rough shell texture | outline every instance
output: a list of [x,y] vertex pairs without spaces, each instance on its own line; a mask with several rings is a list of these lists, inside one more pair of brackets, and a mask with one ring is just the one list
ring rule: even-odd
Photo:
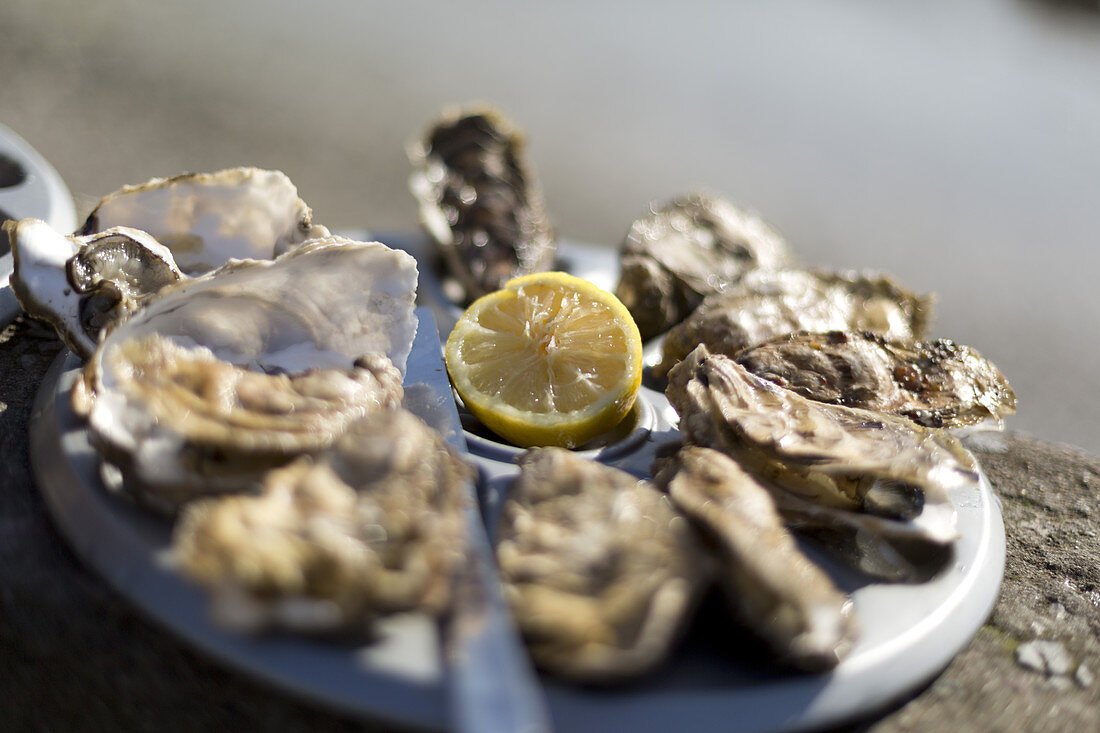
[[231,628],[255,631],[273,626],[311,633],[364,632],[379,615],[405,611],[442,612],[449,606],[455,567],[465,558],[464,487],[473,472],[448,449],[438,434],[413,415],[401,409],[375,414],[352,425],[331,449],[316,459],[303,459],[267,475],[260,495],[205,500],[188,506],[174,535],[174,559],[188,576],[212,590],[215,618]]
[[674,512],[666,495],[629,474],[556,448],[531,449],[521,460],[521,474],[513,485],[504,512],[497,555],[506,594],[534,661],[544,669],[575,680],[602,684],[640,675],[663,660],[688,619],[705,578],[707,568],[688,523]]
[[103,457],[121,470],[127,488],[148,505],[169,512],[197,496],[253,489],[267,469],[285,464],[303,454],[317,453],[334,443],[358,418],[399,406],[403,393],[399,372],[382,356],[365,356],[354,368],[315,370],[293,376],[255,372],[218,360],[206,347],[185,348],[160,335],[152,334],[137,339],[107,342],[96,354],[101,363],[91,389],[96,397],[87,408],[90,438]]
[[437,245],[447,271],[459,284],[466,302],[496,290],[515,276],[552,269],[556,250],[556,237],[546,215],[540,190],[526,156],[525,141],[513,123],[491,108],[447,111],[409,151],[416,170],[410,180],[410,187],[420,204],[420,220]]
[[910,293],[885,275],[816,272],[789,269],[785,270],[754,270],[724,292],[707,298],[685,321],[668,332],[664,340],[662,361],[653,371],[660,378],[699,344],[704,344],[712,352],[734,357],[745,349],[781,335],[796,331],[871,330],[892,339],[922,338],[926,331],[931,311],[931,298]]
[[14,270],[11,280],[12,289],[27,315],[49,322],[70,349],[86,359],[93,352],[101,330],[125,319],[162,288],[181,279],[183,275],[176,266],[169,251],[146,233],[125,227],[113,228],[93,235],[80,237],[62,235],[44,222],[36,219],[5,222],[13,254]]
[[678,198],[659,206],[652,206],[647,214],[633,223],[621,247],[621,272],[616,294],[632,313],[644,339],[650,339],[684,320],[707,296],[721,293],[752,269],[781,267],[789,264],[791,258],[783,238],[761,219],[740,210],[724,199],[704,194],[695,194]]
[[730,458],[712,449],[688,446],[663,465],[655,480],[666,487],[676,507],[695,522],[711,541],[718,556],[718,576],[737,615],[772,648],[781,662],[810,672],[834,667],[850,648],[855,632],[850,600],[833,583],[826,573],[808,559],[785,527],[768,490],[761,485]]
[[1016,412],[1016,395],[1002,373],[973,349],[942,338],[934,341],[888,340],[875,333],[834,331],[825,333],[797,333],[775,339],[741,353],[736,360],[749,371],[812,400],[893,413],[910,419],[924,426],[956,428],[991,420],[999,423],[1004,416]]
[[270,259],[309,239],[328,236],[328,229],[312,223],[312,211],[298,195],[296,187],[283,172],[242,167],[207,173],[188,173],[127,186],[103,198],[92,211],[80,233],[89,234],[117,226],[127,226],[146,231],[171,250],[179,267],[188,274],[200,274],[225,264],[231,259]]
[[718,449],[737,459],[751,474],[778,485],[796,498],[843,515],[851,522],[882,535],[939,544],[951,543],[957,536],[954,507],[949,495],[952,491],[975,490],[979,479],[975,462],[954,436],[942,430],[923,428],[904,418],[866,410],[814,402],[752,374],[727,356],[709,354],[705,347],[699,347],[672,371],[667,396],[680,416],[680,432],[689,443]]

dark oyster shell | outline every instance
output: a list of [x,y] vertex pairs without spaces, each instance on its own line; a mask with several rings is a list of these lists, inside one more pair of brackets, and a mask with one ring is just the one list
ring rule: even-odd
[[1002,417],[1015,412],[1016,395],[1002,373],[973,349],[945,339],[931,341],[891,340],[870,332],[831,331],[826,333],[798,333],[778,338],[742,352],[736,360],[749,371],[812,400],[888,412],[906,417],[924,426],[954,428],[976,424],[988,419],[1000,421]]
[[653,370],[654,376],[662,377],[698,345],[703,344],[712,353],[735,357],[743,350],[778,336],[797,331],[870,330],[892,339],[922,338],[926,331],[931,311],[931,297],[917,295],[903,288],[887,275],[817,272],[789,269],[751,271],[721,294],[708,297],[685,321],[668,332],[663,343],[662,361]]
[[786,529],[769,491],[726,455],[707,448],[687,446],[673,458],[662,462],[655,480],[666,487],[677,508],[693,520],[712,541],[719,558],[719,578],[737,615],[776,652],[781,662],[810,672],[834,667],[850,648],[855,632],[851,602],[833,583],[826,573],[807,558]]
[[541,192],[528,163],[523,136],[509,120],[493,109],[447,112],[409,153],[416,168],[409,185],[419,202],[421,222],[436,243],[447,271],[460,285],[466,302],[499,289],[511,278],[552,268],[556,251],[556,238],[545,212]]
[[760,219],[740,210],[722,198],[701,194],[677,198],[660,206],[651,206],[647,214],[633,223],[621,247],[621,272],[616,294],[631,312],[644,339],[648,340],[682,321],[709,295],[720,293],[750,270],[758,267],[773,268],[786,265],[791,259],[781,236]]
[[260,495],[201,500],[186,507],[174,536],[173,558],[188,577],[211,589],[216,619],[241,631],[277,627],[312,633],[364,632],[379,615],[414,610],[440,614],[449,606],[455,569],[465,558],[466,535],[463,513],[472,470],[451,452],[437,432],[403,409],[394,409],[354,423],[332,448],[316,459],[305,458],[266,475]]
[[520,459],[521,473],[513,485],[504,511],[497,556],[505,592],[535,663],[544,669],[575,680],[604,683],[640,675],[662,661],[689,618],[709,569],[687,521],[675,513],[667,496],[632,475],[556,448],[531,449]]

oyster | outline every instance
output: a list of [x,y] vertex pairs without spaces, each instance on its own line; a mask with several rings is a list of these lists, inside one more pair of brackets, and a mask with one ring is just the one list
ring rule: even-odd
[[126,318],[162,288],[183,278],[169,251],[146,233],[125,227],[114,228],[88,236],[64,236],[42,220],[5,221],[4,228],[9,236],[14,263],[11,287],[26,313],[51,324],[68,347],[83,358],[90,356],[95,347],[100,330]]
[[633,223],[621,247],[621,272],[616,294],[633,315],[643,339],[648,340],[684,320],[707,296],[723,292],[750,270],[757,268],[775,268],[787,265],[791,259],[784,239],[761,219],[740,210],[724,199],[701,193],[674,199],[660,206],[651,205],[649,212]]
[[403,393],[400,374],[384,355],[364,356],[349,369],[317,369],[293,375],[256,372],[219,360],[206,347],[184,347],[157,333],[120,341],[108,340],[97,354],[95,398],[87,409],[90,439],[103,458],[120,469],[127,488],[146,504],[170,513],[189,499],[208,494],[246,491],[256,487],[264,472],[306,454],[318,453],[339,439],[353,422],[365,416],[399,406]]
[[329,235],[325,227],[313,224],[311,210],[299,196],[294,185],[283,172],[241,167],[209,173],[188,173],[127,186],[103,198],[92,211],[79,233],[87,235],[117,226],[127,226],[145,231],[170,249],[180,269],[190,275],[200,274],[225,264],[231,259],[271,259],[307,240]]
[[275,626],[309,633],[364,632],[381,615],[403,611],[443,612],[449,605],[455,568],[465,559],[465,485],[473,471],[452,454],[438,434],[406,410],[398,409],[375,414],[353,424],[331,448],[316,459],[304,458],[266,475],[260,495],[201,500],[186,507],[174,536],[173,557],[185,574],[212,591],[215,619],[235,629],[254,630]]
[[741,352],[736,360],[749,371],[812,400],[888,412],[906,417],[924,426],[953,428],[977,424],[985,420],[1000,421],[1003,416],[1015,412],[1016,400],[1014,392],[1001,372],[972,348],[944,339],[931,341],[891,340],[870,332],[831,331],[826,333],[797,333],[781,337]]
[[705,344],[710,352],[734,357],[743,350],[778,336],[796,331],[871,330],[891,339],[910,339],[924,337],[931,314],[931,297],[912,294],[885,275],[816,272],[788,269],[784,270],[754,270],[720,294],[709,297],[682,323],[670,330],[664,339],[662,360],[653,370],[654,377],[662,377],[699,344]]
[[815,402],[754,375],[729,357],[711,354],[701,345],[671,372],[667,397],[680,416],[679,429],[687,442],[727,452],[755,476],[804,501],[813,503],[824,513],[845,515],[835,521],[869,528],[882,537],[945,545],[958,538],[950,492],[977,488],[979,477],[974,459],[951,434],[941,430],[925,428],[906,419],[879,412]]
[[647,483],[619,470],[577,456],[562,448],[531,449],[520,460],[521,470],[505,505],[497,555],[505,592],[535,663],[547,670],[575,680],[604,683],[641,674],[662,661],[685,624],[709,571],[688,523],[674,512],[667,497]]
[[780,661],[807,671],[818,671],[834,667],[852,645],[854,630],[851,602],[833,583],[829,577],[803,554],[781,520],[769,492],[730,458],[712,449],[688,446],[662,465],[654,479],[666,487],[676,507],[697,524],[714,543],[719,559],[719,577],[738,616],[776,652]]
[[501,288],[512,277],[553,268],[557,240],[544,210],[542,195],[529,165],[521,132],[499,112],[489,109],[448,111],[431,127],[422,140],[411,147],[410,157],[416,169],[410,180],[410,188],[419,202],[421,222],[437,245],[448,273],[456,280],[462,292],[456,300],[470,301]]

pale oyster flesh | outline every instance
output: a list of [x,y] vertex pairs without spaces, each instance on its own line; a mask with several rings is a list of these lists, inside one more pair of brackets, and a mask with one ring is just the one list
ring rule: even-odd
[[531,449],[520,459],[521,473],[513,484],[504,510],[497,552],[498,563],[507,598],[535,663],[544,669],[577,681],[605,683],[643,674],[663,660],[684,627],[710,573],[690,525],[672,509],[668,497],[649,484],[619,470],[556,448]]
[[271,259],[310,239],[328,236],[327,228],[312,223],[312,213],[289,178],[283,172],[247,167],[240,167],[209,173],[187,173],[165,178],[155,178],[143,184],[126,186],[102,199],[90,214],[80,233],[89,234],[117,226],[128,226],[147,232],[171,250],[178,266],[189,275],[200,274],[225,264],[231,259]]
[[669,331],[664,339],[662,360],[653,370],[654,376],[663,377],[696,346],[703,344],[713,353],[735,357],[743,350],[778,336],[796,331],[871,330],[893,340],[924,337],[931,313],[931,298],[910,293],[885,275],[817,272],[788,269],[784,270],[753,270],[720,294],[708,297],[686,320]]
[[812,400],[893,413],[910,419],[924,426],[954,428],[972,425],[988,420],[999,423],[1004,416],[1015,412],[1016,396],[1003,374],[990,362],[973,349],[945,339],[930,341],[892,340],[870,332],[831,331],[824,333],[798,333],[778,338],[742,352],[736,360],[749,371]]
[[906,419],[879,412],[815,402],[754,375],[725,355],[712,355],[701,345],[672,371],[667,396],[680,416],[679,429],[687,442],[727,452],[755,476],[775,484],[797,498],[815,504],[822,512],[843,514],[847,522],[867,527],[884,536],[944,545],[957,539],[956,513],[949,494],[953,491],[976,490],[979,479],[976,463],[955,437],[943,430],[924,428]]
[[404,611],[442,612],[449,606],[455,569],[465,558],[466,537],[463,513],[472,470],[453,455],[439,435],[412,414],[398,409],[376,414],[351,425],[331,449],[315,459],[305,458],[266,475],[260,495],[201,500],[187,507],[174,535],[174,558],[186,575],[212,590],[215,618],[229,627],[253,631],[275,626],[310,633],[365,631],[379,615]]
[[654,479],[666,488],[677,509],[690,518],[711,541],[718,556],[718,578],[739,618],[774,650],[780,662],[811,672],[834,667],[849,650],[855,634],[851,601],[833,583],[831,579],[800,550],[783,523],[769,492],[730,458],[712,449],[690,446],[679,451],[674,457],[661,462]]
[[492,108],[446,111],[409,153],[416,170],[410,180],[410,187],[419,202],[420,219],[439,250],[446,269],[462,290],[455,299],[469,301],[503,287],[512,277],[553,268],[557,240],[544,209],[541,191],[527,159],[524,138],[511,121]]
[[751,269],[784,267],[792,261],[786,243],[780,235],[761,219],[740,210],[723,198],[701,194],[694,194],[674,199],[660,206],[652,205],[646,215],[633,223],[621,247],[621,274],[615,293],[633,315],[643,339],[648,340],[682,321],[708,296],[723,292]]
[[125,319],[162,288],[183,278],[169,251],[145,232],[120,226],[90,236],[64,236],[39,219],[6,222],[4,227],[9,236],[14,263],[11,286],[27,315],[49,322],[67,346],[84,359],[94,352],[100,331]]
[[347,369],[317,369],[293,375],[256,372],[221,361],[204,347],[184,347],[157,333],[127,340],[108,340],[96,354],[100,363],[92,389],[96,398],[87,407],[90,438],[105,460],[120,468],[128,490],[148,505],[170,512],[189,499],[208,494],[245,491],[255,488],[264,472],[306,454],[316,453],[332,445],[357,419],[398,407],[403,394],[400,374],[383,355],[367,355]]

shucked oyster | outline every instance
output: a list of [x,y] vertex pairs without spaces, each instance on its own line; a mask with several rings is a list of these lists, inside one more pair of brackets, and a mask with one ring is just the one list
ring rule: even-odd
[[171,513],[181,504],[200,495],[245,491],[256,487],[264,472],[306,454],[315,454],[337,441],[353,422],[367,415],[398,407],[403,393],[400,374],[383,355],[365,356],[348,369],[317,369],[293,375],[254,372],[218,359],[205,347],[183,347],[161,335],[152,333],[137,338],[107,342],[97,355],[95,394],[87,415],[91,440],[105,459],[120,468],[128,488],[146,503]]
[[701,345],[671,372],[667,396],[680,416],[680,432],[689,443],[714,448],[730,455],[755,476],[775,484],[799,500],[814,504],[827,514],[842,514],[835,521],[868,528],[880,536],[944,545],[956,540],[955,511],[949,495],[950,491],[977,488],[977,465],[955,437],[944,431],[921,427],[906,419],[879,412],[815,402],[754,375],[728,357],[711,354]]
[[84,359],[90,356],[95,347],[100,330],[125,319],[162,288],[183,278],[169,251],[146,233],[123,226],[83,237],[62,235],[45,222],[34,219],[5,222],[15,265],[10,285],[26,313],[51,324],[68,347]]
[[976,424],[988,419],[999,421],[1003,416],[1015,412],[1016,396],[1002,373],[973,349],[945,339],[932,341],[890,340],[870,332],[831,331],[826,333],[798,333],[778,338],[742,352],[736,360],[749,371],[812,400],[894,413],[911,419],[924,426],[952,428]]
[[768,491],[730,458],[711,449],[689,446],[664,462],[654,480],[666,487],[676,507],[693,520],[714,543],[719,558],[717,574],[737,615],[775,651],[781,661],[809,672],[834,667],[849,649],[855,633],[850,602],[825,573],[802,553],[785,527]]
[[225,264],[231,259],[271,259],[309,239],[329,236],[326,227],[312,224],[312,213],[289,178],[283,172],[243,167],[208,173],[188,173],[165,178],[155,178],[143,184],[126,186],[102,199],[88,217],[80,233],[90,234],[118,226],[132,227],[146,232],[170,249],[180,269],[190,275],[203,273]]
[[710,352],[734,357],[743,350],[775,337],[796,331],[871,330],[891,339],[923,338],[931,313],[931,297],[912,294],[884,275],[789,270],[754,270],[720,294],[708,297],[685,321],[668,332],[664,341],[662,362],[653,369],[655,376],[662,377],[699,344],[704,344]]
[[410,187],[420,204],[420,220],[437,245],[447,270],[464,291],[459,299],[471,300],[503,287],[506,282],[516,276],[551,269],[556,251],[556,239],[544,209],[541,192],[527,160],[523,136],[512,123],[494,109],[448,111],[409,152],[416,169],[410,180]]
[[690,526],[671,509],[668,498],[652,486],[624,472],[556,448],[531,449],[520,460],[521,470],[505,506],[497,556],[506,595],[536,665],[569,678],[589,682],[608,682],[641,674],[661,662],[685,623],[707,573]]
[[621,272],[616,294],[632,314],[644,339],[648,340],[682,321],[708,296],[722,292],[753,268],[775,268],[787,265],[790,259],[786,244],[780,235],[759,218],[741,211],[723,198],[697,194],[675,199],[660,206],[652,206],[647,214],[633,223],[621,247]]
[[315,459],[303,459],[266,475],[260,495],[203,500],[187,506],[174,537],[174,557],[187,576],[212,589],[215,618],[234,629],[255,630],[273,626],[306,632],[363,631],[382,614],[412,610],[438,614],[449,606],[454,569],[465,558],[464,485],[473,472],[451,453],[439,435],[412,414],[397,408],[354,423],[331,449]]

